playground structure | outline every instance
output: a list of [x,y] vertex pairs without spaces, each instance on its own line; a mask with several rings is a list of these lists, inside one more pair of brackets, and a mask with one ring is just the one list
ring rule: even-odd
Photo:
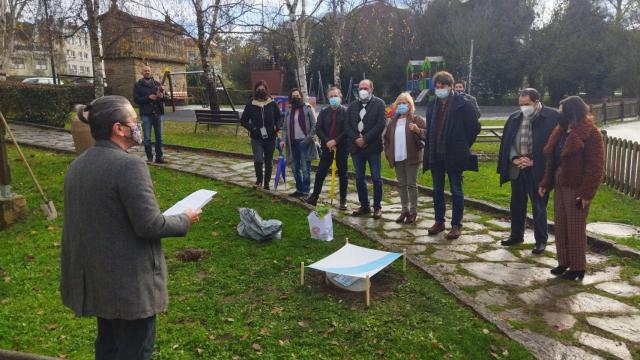
[[407,74],[407,86],[406,88],[413,96],[422,100],[428,91],[433,92],[434,88],[434,85],[432,81],[433,75],[437,72],[446,69],[446,64],[442,56],[427,56],[422,60],[409,60],[406,70]]

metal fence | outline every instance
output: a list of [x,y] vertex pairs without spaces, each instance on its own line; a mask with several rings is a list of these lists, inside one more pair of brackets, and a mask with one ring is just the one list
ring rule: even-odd
[[603,130],[605,145],[605,174],[604,183],[617,190],[636,199],[640,199],[640,143],[607,136],[605,131]]
[[591,107],[592,113],[596,122],[605,124],[610,121],[622,120],[628,118],[636,117],[640,116],[640,102],[639,98],[634,100],[625,100],[596,104],[592,104]]

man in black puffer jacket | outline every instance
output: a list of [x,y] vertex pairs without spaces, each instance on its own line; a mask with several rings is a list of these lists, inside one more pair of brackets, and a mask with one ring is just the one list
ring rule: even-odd
[[150,136],[152,126],[155,134],[155,163],[166,163],[163,157],[162,146],[162,125],[164,110],[164,91],[160,83],[153,79],[150,66],[145,65],[141,68],[143,77],[135,83],[133,92],[134,96],[134,101],[139,107],[139,114],[142,122],[144,137],[144,145],[147,158],[149,162],[153,160],[153,154]]

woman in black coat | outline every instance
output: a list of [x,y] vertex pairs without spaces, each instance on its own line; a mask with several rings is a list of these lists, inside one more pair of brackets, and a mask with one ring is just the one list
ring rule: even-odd
[[270,95],[266,81],[260,80],[255,84],[253,97],[251,102],[246,106],[241,119],[241,125],[248,130],[251,141],[256,179],[254,187],[262,187],[268,191],[271,178],[273,159],[273,155],[276,144],[276,137],[279,130],[279,125],[281,117],[281,113],[278,106]]

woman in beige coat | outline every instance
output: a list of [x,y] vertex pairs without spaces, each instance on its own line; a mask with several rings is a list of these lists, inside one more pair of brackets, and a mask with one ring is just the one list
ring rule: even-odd
[[391,167],[395,169],[399,185],[399,190],[402,206],[402,214],[396,219],[397,223],[413,224],[417,217],[417,180],[418,168],[423,159],[424,143],[426,136],[426,122],[422,117],[415,115],[415,106],[412,96],[407,92],[403,92],[397,98],[394,104],[396,109],[395,115],[390,120],[384,136],[384,149],[385,155]]

